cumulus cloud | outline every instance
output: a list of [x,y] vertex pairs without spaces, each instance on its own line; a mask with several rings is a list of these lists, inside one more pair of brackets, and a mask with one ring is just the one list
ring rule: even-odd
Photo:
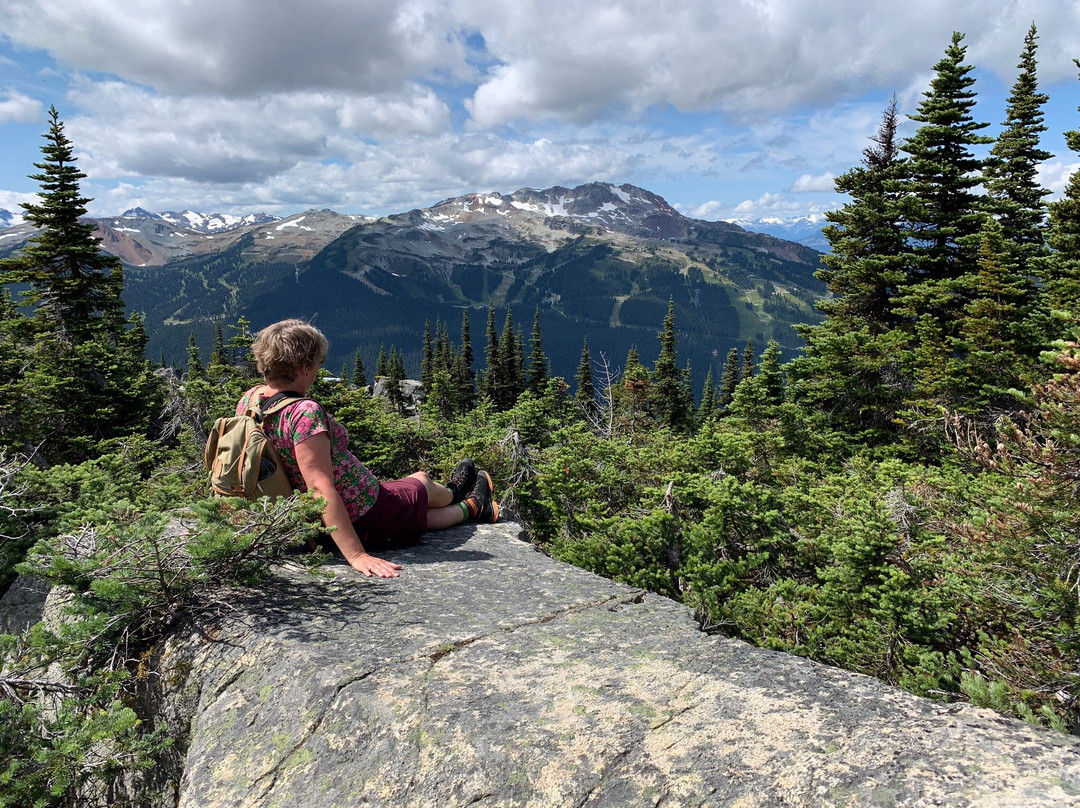
[[199,182],[239,183],[262,180],[308,159],[347,159],[354,143],[362,143],[364,138],[434,133],[445,127],[448,114],[445,104],[430,92],[419,88],[407,95],[383,99],[322,92],[283,93],[247,99],[229,99],[218,96],[163,96],[116,82],[90,82],[83,79],[71,94],[83,112],[68,121],[68,132],[86,155],[83,169],[98,176],[124,177],[140,175],[181,178]]
[[660,104],[683,110],[722,109],[740,115],[755,115],[857,94],[869,88],[905,84],[912,72],[937,62],[955,29],[965,31],[972,55],[986,58],[988,68],[1012,76],[1024,33],[1032,18],[1045,27],[1042,52],[1054,55],[1043,64],[1047,80],[1062,78],[1063,55],[1080,52],[1080,5],[1054,0],[1004,4],[989,14],[982,4],[943,4],[935,0],[914,0],[901,4],[855,0],[832,0],[826,4],[807,4],[799,0],[717,3],[707,0],[631,0],[583,5],[575,0],[476,0],[460,3],[469,22],[480,29],[497,66],[485,75],[468,105],[475,121],[484,126],[543,116],[573,121],[606,113],[613,105],[634,112]]
[[831,172],[827,172],[818,176],[813,176],[809,174],[803,174],[795,181],[789,189],[789,191],[794,193],[823,192],[831,191],[834,187],[835,177]]
[[466,70],[463,45],[449,24],[442,1],[388,3],[381,0],[308,0],[303,4],[258,0],[143,0],[137,8],[107,0],[0,0],[0,12],[6,36],[23,46],[48,50],[61,62],[80,70],[105,72],[167,92],[221,93],[231,95],[324,88],[342,89],[362,93],[395,91],[414,77],[438,72],[456,75]]
[[41,102],[15,90],[9,90],[0,97],[0,124],[12,122],[32,122],[43,118],[43,106]]
[[1037,180],[1041,186],[1051,191],[1051,199],[1060,197],[1064,191],[1072,174],[1080,170],[1080,163],[1066,163],[1059,161],[1051,161],[1041,165],[1038,172]]

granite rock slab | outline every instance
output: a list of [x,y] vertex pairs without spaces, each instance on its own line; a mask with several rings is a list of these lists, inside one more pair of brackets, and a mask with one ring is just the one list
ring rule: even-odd
[[511,523],[430,533],[419,546],[383,554],[405,566],[399,579],[365,579],[339,563],[316,575],[286,565],[259,591],[237,593],[212,633],[176,638],[161,657],[160,674],[177,695],[165,720],[185,729],[179,805],[284,808],[288,806],[582,806],[1080,806],[1080,740],[966,705],[935,703],[852,673],[700,631],[686,607],[553,560],[520,539],[518,526]]

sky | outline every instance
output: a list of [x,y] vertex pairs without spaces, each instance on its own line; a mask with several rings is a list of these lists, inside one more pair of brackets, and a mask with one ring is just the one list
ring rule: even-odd
[[1033,22],[1038,28],[1040,89],[1050,95],[1043,146],[1057,155],[1043,166],[1042,183],[1058,195],[1080,158],[1064,146],[1063,130],[1080,128],[1080,81],[1073,59],[1080,56],[1080,4],[1075,0],[437,0],[145,0],[0,0],[0,207],[14,212],[37,191],[34,174],[50,105],[55,106],[76,149],[91,216],[113,216],[137,205],[151,211],[288,215],[314,208],[375,215],[405,211],[471,192],[502,192],[597,181],[631,183],[659,194],[686,215],[712,220],[747,220],[817,216],[844,203],[833,190],[833,178],[858,163],[893,93],[903,114],[914,113],[954,30],[963,32],[978,96],[975,118],[999,132],[1025,33]]

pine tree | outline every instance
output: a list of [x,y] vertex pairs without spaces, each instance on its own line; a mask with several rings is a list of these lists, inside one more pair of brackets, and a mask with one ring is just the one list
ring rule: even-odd
[[425,320],[423,341],[420,382],[425,392],[430,394],[433,375],[433,369],[435,361],[435,357],[430,324],[430,320]]
[[352,374],[352,383],[357,387],[366,387],[368,383],[366,376],[366,371],[362,359],[360,350],[357,350],[354,355],[354,362]]
[[191,377],[197,377],[202,375],[204,370],[202,364],[198,346],[194,333],[189,335],[187,374]]
[[741,365],[738,379],[739,383],[753,376],[755,368],[754,363],[754,347],[753,340],[749,339],[746,344],[742,353]]
[[735,390],[739,381],[739,354],[738,349],[733,347],[729,350],[721,376],[719,393],[716,400],[717,408],[726,408],[733,399]]
[[531,336],[531,352],[527,380],[527,386],[537,397],[541,396],[545,390],[549,373],[549,364],[548,359],[544,353],[542,346],[541,328],[539,307],[535,309],[533,329]]
[[4,361],[6,379],[2,379],[5,418],[0,418],[0,441],[32,454],[39,445],[50,462],[84,461],[96,440],[144,431],[161,407],[161,388],[144,356],[147,335],[140,319],[126,317],[123,299],[123,272],[119,259],[101,252],[93,225],[81,222],[90,199],[82,197],[78,182],[86,176],[75,165],[73,144],[67,138],[55,107],[49,110],[49,131],[44,135],[43,162],[34,164],[41,172],[30,176],[41,184],[40,203],[23,203],[26,219],[38,228],[19,256],[0,261],[0,285],[21,284],[24,303],[33,308],[33,315],[3,318],[5,349],[15,354],[17,362]]
[[583,341],[583,345],[576,377],[576,388],[575,401],[588,413],[595,409],[595,389],[592,368],[592,364],[587,337]]
[[967,49],[961,45],[963,35],[956,32],[943,58],[935,66],[935,75],[912,120],[923,124],[901,147],[908,155],[904,184],[906,231],[911,248],[911,264],[898,305],[898,313],[925,326],[944,329],[940,337],[948,337],[948,329],[966,302],[959,280],[975,269],[978,238],[986,213],[986,202],[976,191],[983,181],[981,161],[973,154],[974,147],[992,142],[991,138],[976,134],[988,124],[974,121],[971,114],[976,102],[972,66],[963,64]]
[[380,345],[379,353],[377,357],[376,370],[376,379],[388,377],[390,372],[389,358],[384,345]]
[[685,375],[678,367],[676,361],[676,349],[677,333],[674,320],[674,300],[669,298],[668,310],[663,322],[662,329],[658,334],[661,348],[651,376],[652,409],[663,424],[674,430],[686,429],[689,425],[690,415],[687,411],[684,391]]
[[472,347],[470,323],[467,309],[462,313],[461,344],[461,350],[455,359],[454,372],[454,403],[457,412],[469,412],[475,405],[476,392],[475,385],[475,372],[473,368],[474,357]]
[[823,231],[832,249],[821,259],[826,268],[816,274],[826,284],[833,297],[817,304],[827,317],[821,324],[799,329],[805,341],[803,354],[789,365],[795,400],[833,428],[838,428],[873,444],[893,441],[897,430],[896,415],[904,403],[905,384],[899,370],[899,357],[904,335],[896,330],[903,322],[894,309],[910,263],[903,224],[905,199],[902,188],[907,164],[901,159],[897,142],[898,115],[894,96],[870,145],[863,153],[862,164],[836,178],[836,189],[850,196],[850,202],[825,216],[830,223]]
[[[1047,240],[1054,253],[1044,262],[1043,274],[1046,284],[1046,302],[1050,309],[1071,313],[1074,318],[1080,318],[1080,169],[1071,173],[1062,198],[1049,204],[1050,218]],[[1080,128],[1065,132],[1066,144],[1071,151],[1080,154]],[[1080,69],[1080,58],[1074,63]]]
[[716,412],[716,400],[712,369],[711,365],[706,376],[701,399],[698,415],[698,420],[700,424],[704,424],[715,416]]
[[216,366],[220,368],[226,367],[230,364],[228,352],[225,345],[223,331],[220,322],[215,323],[215,337],[209,362],[209,367]]
[[1049,97],[1037,91],[1036,29],[1033,24],[1025,37],[1023,49],[1018,66],[1021,72],[1013,86],[1008,101],[1004,128],[997,138],[986,166],[986,191],[997,204],[995,211],[1002,226],[1003,237],[1018,247],[1019,266],[1023,272],[1043,252],[1046,209],[1044,199],[1050,192],[1038,183],[1038,167],[1054,155],[1040,147],[1040,134],[1045,131],[1043,108]]
[[480,394],[494,404],[498,405],[499,391],[502,385],[502,376],[498,334],[495,327],[494,308],[489,305],[487,317],[486,332],[486,344],[485,357],[486,365],[481,381]]

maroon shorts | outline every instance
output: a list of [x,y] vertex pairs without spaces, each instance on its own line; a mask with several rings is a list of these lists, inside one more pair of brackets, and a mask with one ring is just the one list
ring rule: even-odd
[[422,482],[414,478],[405,478],[380,484],[378,497],[374,505],[353,523],[355,530],[366,550],[379,550],[415,542],[426,529],[428,500],[427,491]]

